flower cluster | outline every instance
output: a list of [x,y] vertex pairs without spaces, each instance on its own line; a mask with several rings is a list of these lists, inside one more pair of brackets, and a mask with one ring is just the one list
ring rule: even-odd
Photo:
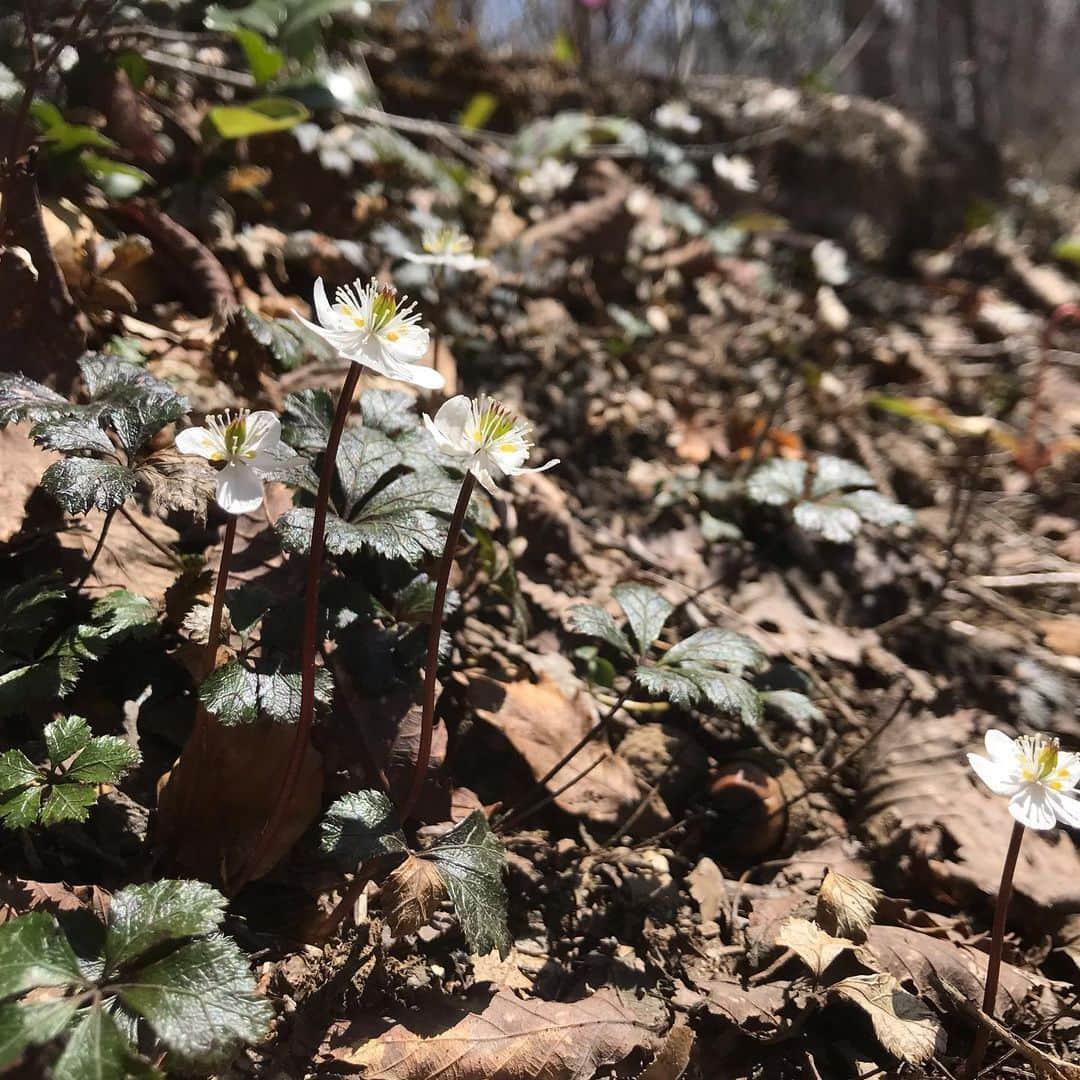
[[472,271],[488,266],[490,262],[489,258],[475,256],[473,240],[454,226],[444,226],[439,228],[428,230],[423,234],[422,241],[423,253],[406,252],[404,258],[410,262],[448,268],[460,271]]

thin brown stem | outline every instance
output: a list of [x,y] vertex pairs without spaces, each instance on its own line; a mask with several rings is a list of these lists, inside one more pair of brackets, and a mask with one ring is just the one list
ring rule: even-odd
[[93,571],[96,562],[104,547],[106,537],[118,507],[114,507],[106,513],[97,542],[81,577],[75,587],[77,591],[82,589]]
[[337,452],[356,388],[363,370],[361,364],[351,363],[338,400],[322,463],[319,487],[315,502],[307,568],[301,650],[301,696],[298,720],[280,790],[271,815],[252,848],[252,852],[238,877],[240,883],[245,882],[263,858],[272,838],[281,826],[300,773],[314,717],[315,689],[315,657],[317,649],[319,590],[325,551],[325,526],[331,485],[335,471]]
[[432,740],[439,647],[448,583],[460,534],[475,485],[475,478],[471,472],[466,472],[449,527],[445,546],[439,569],[429,628],[419,749],[411,785],[408,794],[399,808],[400,820],[405,821],[417,802],[427,775]]
[[[994,1011],[1003,952],[1005,927],[1012,891],[1014,874],[1025,830],[1024,825],[1017,821],[1014,825],[1002,872],[994,916],[982,1011],[991,1017]],[[990,1031],[981,1025],[977,1031],[973,1045],[965,1064],[963,1075],[969,1079],[976,1076],[981,1066],[988,1045]]]

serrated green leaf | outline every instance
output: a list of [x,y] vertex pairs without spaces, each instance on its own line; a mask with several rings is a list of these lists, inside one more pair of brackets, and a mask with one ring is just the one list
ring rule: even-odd
[[307,344],[296,324],[289,320],[279,319],[265,319],[246,308],[240,308],[236,317],[240,318],[256,342],[265,348],[276,363],[276,367],[281,371],[293,370],[303,362],[307,353]]
[[701,699],[701,689],[689,673],[674,667],[656,667],[643,665],[637,667],[634,672],[635,681],[644,689],[650,693],[667,699],[676,705],[688,708],[695,706]]
[[337,471],[342,491],[343,501],[339,508],[341,517],[350,520],[357,508],[384,476],[402,463],[402,454],[388,437],[380,431],[364,428],[355,428],[344,431],[337,454]]
[[331,394],[323,388],[310,388],[290,395],[285,399],[282,423],[284,441],[299,451],[321,452],[327,444],[336,404]]
[[227,901],[224,896],[211,886],[200,881],[164,880],[149,884],[130,886],[114,895],[110,907],[105,946],[107,971],[115,972],[162,943],[212,933],[220,926]]
[[156,617],[154,608],[148,599],[125,589],[120,589],[110,593],[95,602],[91,610],[91,622],[94,628],[94,636],[109,639],[116,639],[155,623]]
[[76,1005],[74,1000],[62,998],[48,1001],[10,1003],[0,1006],[0,1070],[12,1064],[30,1045],[39,1045],[50,1041],[61,1033],[75,1014]]
[[508,954],[511,941],[507,924],[507,899],[503,876],[505,869],[505,851],[502,844],[491,830],[482,812],[476,810],[420,857],[433,862],[444,880],[470,949],[474,955],[485,955],[495,948],[503,958]]
[[97,801],[98,793],[95,787],[78,783],[57,783],[48,788],[40,812],[39,823],[43,826],[48,827],[66,821],[83,821],[87,818],[89,808]]
[[823,720],[824,716],[821,709],[805,694],[792,690],[761,691],[760,696],[766,709],[775,710],[791,721],[798,723]]
[[566,623],[569,630],[574,633],[600,638],[614,647],[617,651],[631,657],[635,654],[630,643],[607,611],[593,605],[581,604],[571,607],[566,614]]
[[[233,660],[216,669],[200,686],[199,695],[204,707],[223,724],[230,725],[255,722],[262,717],[280,723],[295,723],[299,717],[301,678],[299,672],[284,672],[269,660],[259,661],[253,669],[237,660]],[[333,702],[333,681],[329,671],[321,668],[316,671],[315,698],[317,704],[327,706]]]
[[168,384],[152,375],[141,365],[104,353],[87,353],[78,362],[90,398],[100,406],[117,407],[134,403],[148,397],[164,400],[185,401]]
[[217,935],[182,946],[157,962],[135,970],[117,989],[121,1001],[141,1016],[180,1063],[209,1069],[226,1065],[245,1044],[259,1041],[266,1033],[274,1011],[269,1002],[255,995],[255,983],[244,955],[231,940]]
[[882,527],[892,527],[898,525],[909,525],[914,523],[914,515],[909,508],[874,490],[867,489],[846,493],[836,500],[838,504],[854,510],[863,520]]
[[79,1017],[63,1052],[53,1069],[52,1080],[127,1080],[131,1075],[128,1066],[133,1050],[119,1030],[113,1017],[100,1002],[94,1001]]
[[0,1001],[11,998],[33,988],[82,985],[83,981],[76,956],[54,917],[43,912],[31,912],[0,925]]
[[0,799],[0,822],[10,829],[27,828],[38,820],[41,805],[42,787],[34,786],[9,794]]
[[800,502],[794,507],[793,516],[796,523],[806,532],[821,536],[825,540],[837,543],[848,543],[857,536],[861,528],[861,519],[855,510],[836,503],[832,504],[811,502]]
[[92,735],[88,722],[84,718],[77,716],[70,716],[61,718],[46,725],[43,733],[49,760],[55,765],[61,764],[78,751],[84,749],[90,742]]
[[387,796],[377,790],[366,790],[344,795],[332,804],[320,826],[320,846],[323,851],[335,857],[339,863],[353,870],[362,862],[380,855],[407,852],[407,845],[395,808]]
[[757,727],[764,711],[760,696],[753,686],[737,675],[703,669],[688,669],[684,667],[679,669],[688,674],[696,683],[707,701],[719,712],[736,719],[750,727]]
[[131,454],[135,454],[168,424],[176,421],[189,411],[188,401],[170,392],[167,396],[149,393],[128,404],[109,408],[106,415],[124,448]]
[[30,436],[37,445],[45,449],[66,453],[83,451],[110,454],[114,454],[117,450],[105,432],[95,421],[85,417],[56,417],[36,423],[30,432]]
[[86,513],[93,507],[106,511],[122,504],[135,489],[135,474],[125,466],[90,458],[66,458],[49,466],[42,477],[41,486],[51,493],[65,510],[74,514]]
[[218,135],[226,139],[240,139],[287,130],[306,120],[310,115],[309,110],[302,104],[292,99],[283,97],[265,97],[240,105],[221,105],[213,107],[207,112],[207,122]]
[[638,653],[643,656],[658,637],[674,606],[654,589],[633,583],[617,585],[612,591],[612,596],[626,614],[630,630],[638,646]]
[[24,786],[40,782],[41,777],[38,769],[26,756],[23,752],[17,749],[12,749],[0,754],[0,793],[5,793]]
[[659,660],[663,666],[686,664],[703,667],[720,666],[738,671],[744,669],[758,669],[767,659],[764,650],[746,635],[717,628],[706,628],[677,643]]
[[101,736],[93,738],[90,743],[75,759],[66,771],[66,778],[86,784],[116,783],[124,773],[138,764],[141,759],[139,752],[124,739],[117,736]]
[[402,432],[418,428],[421,422],[416,410],[416,399],[407,393],[397,390],[367,389],[360,397],[361,412],[364,425],[369,428],[375,428],[390,436],[398,435]]
[[760,504],[781,506],[793,503],[802,498],[807,474],[807,466],[804,461],[779,458],[774,458],[757,468],[747,479],[746,492],[749,499]]
[[0,676],[0,715],[9,715],[23,711],[31,702],[44,701],[65,697],[76,685],[81,669],[78,659],[70,656],[50,656],[39,662],[12,667]]
[[847,460],[829,455],[820,455],[815,462],[814,474],[808,495],[811,501],[820,499],[828,494],[848,488],[872,488],[874,484],[873,478],[865,468]]
[[60,394],[20,374],[2,373],[0,377],[0,428],[24,420],[38,422],[59,417],[74,410],[74,406]]

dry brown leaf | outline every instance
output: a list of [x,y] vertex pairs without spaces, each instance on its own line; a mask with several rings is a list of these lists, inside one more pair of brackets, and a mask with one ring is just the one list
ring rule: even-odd
[[111,896],[97,885],[78,885],[70,886],[63,882],[41,882],[0,874],[0,924],[31,911],[44,910],[56,915],[80,911],[89,912],[102,921],[107,917]]
[[944,1028],[933,1012],[917,998],[904,990],[891,974],[852,976],[830,986],[829,994],[854,1004],[868,1015],[878,1040],[886,1051],[904,1061],[917,1064],[928,1060],[946,1044]]
[[1060,655],[1075,657],[1080,657],[1080,617],[1076,616],[1043,619],[1039,625],[1043,632],[1045,645]]
[[519,962],[520,955],[514,947],[505,958],[500,958],[497,948],[484,956],[472,958],[473,977],[474,983],[490,983],[496,990],[531,989],[534,981],[520,969]]
[[693,1001],[679,1001],[680,993],[676,994],[674,1001],[676,1005],[695,1004],[702,1000],[709,1013],[738,1027],[743,1033],[752,1037],[765,1038],[772,1036],[781,1024],[779,1016],[784,1004],[784,988],[778,983],[743,986],[736,980],[723,977],[718,977],[699,986],[700,996],[694,995]]
[[815,920],[820,927],[831,934],[858,942],[865,940],[868,928],[873,924],[877,904],[883,894],[874,886],[836,872],[829,868],[826,873],[819,890]]
[[598,1069],[619,1063],[640,1046],[651,1049],[657,1042],[652,1019],[641,1016],[617,992],[607,988],[577,1002],[526,1001],[507,991],[496,994],[481,1012],[470,1013],[446,1031],[425,1038],[401,1023],[344,1056],[346,1061],[364,1067],[366,1080],[557,1080],[591,1080]]
[[[585,698],[568,699],[552,682],[500,684],[484,680],[475,680],[470,687],[470,695],[481,718],[502,734],[526,763],[536,780],[542,777],[573,747],[595,722],[594,710]],[[548,782],[549,790],[556,790],[583,773],[581,779],[555,797],[555,804],[562,810],[600,824],[615,824],[640,798],[638,785],[628,763],[612,755],[596,740],[592,740]],[[520,799],[522,791],[506,791],[509,799]]]
[[814,974],[816,978],[820,978],[825,969],[843,952],[854,947],[853,943],[847,939],[834,937],[809,920],[796,917],[784,921],[776,938],[776,944],[791,949]]
[[[987,955],[981,951],[905,927],[871,926],[866,943],[855,950],[859,961],[874,970],[887,972],[903,982],[910,981],[918,992],[944,1008],[945,1003],[939,991],[943,980],[962,991],[971,1001],[981,1000],[987,967]],[[996,1015],[1006,1015],[1018,1008],[1034,985],[1033,978],[1021,969],[1009,963],[1002,963],[995,1007]]]
[[652,1062],[637,1080],[679,1080],[686,1070],[695,1041],[694,1031],[684,1024],[678,1024],[671,1029],[663,1045]]
[[691,896],[697,901],[703,921],[714,921],[727,902],[727,889],[723,873],[712,859],[706,857],[701,859],[692,871],[687,875],[686,880]]
[[568,209],[542,220],[524,231],[516,239],[517,246],[531,258],[541,262],[556,258],[567,258],[586,250],[602,233],[605,246],[617,245],[619,241],[612,233],[627,233],[632,220],[626,209],[626,200],[629,190],[625,182],[617,181],[606,194],[575,204]]
[[391,932],[398,937],[413,933],[429,923],[439,905],[448,895],[445,882],[432,862],[409,854],[405,860],[389,874],[382,888],[383,912]]

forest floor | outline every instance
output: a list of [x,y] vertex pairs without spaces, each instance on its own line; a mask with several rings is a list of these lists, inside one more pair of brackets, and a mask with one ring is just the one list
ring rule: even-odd
[[[507,850],[511,950],[471,957],[451,914],[402,939],[384,926],[385,893],[369,884],[327,942],[301,929],[341,901],[341,882],[305,833],[286,860],[235,897],[227,928],[249,954],[277,1014],[272,1033],[227,1075],[433,1077],[432,1046],[453,1078],[619,1075],[658,1078],[956,1076],[976,1028],[993,906],[1012,819],[965,764],[987,729],[1049,732],[1080,748],[1080,473],[1080,346],[1048,318],[1080,295],[1059,241],[1080,221],[1067,193],[979,170],[980,152],[938,141],[885,106],[729,79],[687,94],[698,131],[663,130],[653,117],[671,90],[649,79],[589,89],[553,62],[518,63],[455,39],[388,33],[363,53],[384,109],[318,110],[302,126],[213,148],[201,139],[200,118],[233,93],[213,78],[173,72],[168,110],[130,108],[127,146],[164,124],[175,146],[134,205],[46,167],[39,173],[49,244],[84,337],[65,347],[46,314],[3,354],[4,367],[62,381],[82,347],[124,349],[205,413],[244,406],[282,411],[287,395],[340,387],[342,368],[326,355],[297,359],[267,321],[309,311],[312,284],[384,275],[421,302],[446,394],[492,392],[532,420],[539,458],[560,458],[555,470],[514,479],[459,564],[436,746],[444,808],[425,814],[432,826],[483,807]],[[119,886],[157,874],[156,785],[183,745],[193,712],[185,614],[209,593],[224,517],[156,510],[147,498],[116,524],[86,586],[91,597],[128,587],[164,613],[155,641],[99,662],[64,707],[138,744],[143,763],[80,824],[0,840],[0,921],[34,908],[97,907]],[[991,1041],[987,1076],[1074,1076],[1079,1043],[1080,856],[1067,829],[1024,838],[996,1012],[1008,1036]],[[629,685],[617,657],[570,628],[572,606],[589,602],[622,619],[611,590],[629,581],[652,587],[671,605],[659,651],[709,626],[745,633],[768,657],[755,686],[780,693],[751,724]],[[67,519],[35,488],[49,457],[15,424],[0,434],[4,586],[59,567],[73,577],[96,541],[102,514]],[[391,731],[415,698],[353,661],[335,666],[337,700],[315,732],[326,765],[325,802],[365,782],[357,725]],[[912,515],[835,515],[831,501],[755,500],[748,479],[769,461],[821,464],[823,454],[852,463]],[[234,580],[298,593],[303,560],[282,557],[270,523],[292,505],[293,492],[273,484],[263,514],[241,520]],[[460,225],[492,263],[436,283],[424,267],[400,261],[435,215]],[[42,711],[4,720],[4,746],[29,744]],[[498,1030],[517,1032],[497,1067],[476,1048]],[[479,93],[495,103],[479,127],[458,122]],[[620,1047],[603,1061],[572,1032],[590,1015],[592,1044]],[[715,154],[749,161],[753,175],[725,179]],[[410,1034],[443,1035],[409,1063]],[[593,726],[596,735],[548,776]],[[574,167],[538,173],[544,158]],[[365,376],[365,389],[402,389]]]

